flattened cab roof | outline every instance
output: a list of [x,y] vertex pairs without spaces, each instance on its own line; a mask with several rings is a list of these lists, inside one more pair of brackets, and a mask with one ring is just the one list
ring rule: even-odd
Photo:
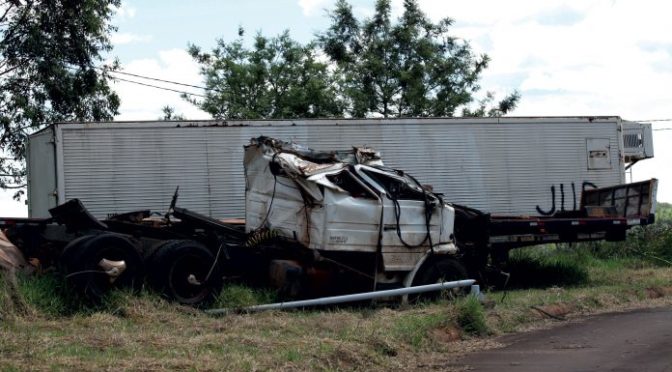
[[258,147],[265,155],[277,159],[284,170],[307,177],[320,173],[332,171],[342,168],[347,165],[363,164],[370,165],[383,165],[381,158],[380,153],[373,149],[368,147],[354,147],[350,150],[338,151],[317,151],[302,145],[269,137],[261,136],[262,137],[252,138],[249,144],[244,148]]

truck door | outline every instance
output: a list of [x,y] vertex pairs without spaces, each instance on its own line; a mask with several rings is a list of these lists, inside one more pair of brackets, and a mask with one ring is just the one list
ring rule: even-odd
[[[399,271],[412,270],[418,259],[430,249],[430,240],[434,245],[439,243],[441,224],[441,208],[434,196],[430,194],[426,195],[418,185],[406,178],[393,175],[392,173],[369,167],[360,166],[358,170],[360,175],[376,186],[382,192],[383,218],[383,232],[382,247],[383,259],[386,271]],[[426,215],[427,208],[426,197],[433,206],[430,206],[432,214],[429,223],[429,237]]]
[[325,228],[324,247],[329,250],[375,252],[380,232],[381,198],[369,187],[351,173],[347,168],[337,173],[325,176],[329,184],[337,186],[340,190],[335,190],[325,185],[324,190]]

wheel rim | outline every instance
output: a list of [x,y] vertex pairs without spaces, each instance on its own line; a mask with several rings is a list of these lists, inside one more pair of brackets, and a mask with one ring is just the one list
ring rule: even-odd
[[174,261],[170,268],[169,275],[168,285],[177,300],[182,303],[196,303],[202,301],[210,293],[210,288],[206,280],[209,268],[202,258],[196,255],[188,254],[180,257]]
[[96,273],[91,273],[91,279],[85,291],[91,295],[100,297],[105,294],[108,290],[114,286],[114,282],[119,281],[122,276],[127,272],[125,270],[111,282],[110,277],[99,265],[102,260],[113,261],[111,262],[122,261],[126,262],[127,257],[125,255],[123,249],[120,249],[115,246],[111,246],[103,249],[100,252],[89,264],[91,270],[100,271]]

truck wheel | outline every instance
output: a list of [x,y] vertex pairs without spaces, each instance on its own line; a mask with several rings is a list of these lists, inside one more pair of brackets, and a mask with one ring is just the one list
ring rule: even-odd
[[195,306],[204,306],[210,303],[215,299],[222,287],[222,277],[214,256],[205,246],[195,241],[183,240],[173,240],[165,243],[156,250],[149,260],[148,265],[148,282],[150,286],[169,299],[185,304]]
[[96,236],[94,235],[85,235],[70,241],[61,252],[58,262],[58,267],[61,272],[67,275],[67,269],[68,263],[70,263],[72,259],[80,254],[82,244],[87,241]]
[[99,303],[107,292],[113,288],[131,288],[138,291],[141,287],[143,280],[143,270],[142,259],[136,247],[127,238],[113,234],[101,234],[81,237],[70,242],[62,252],[60,260],[62,270],[69,285],[78,293],[88,300],[94,303]]
[[[430,260],[420,272],[413,282],[413,286],[432,284],[449,281],[454,281],[468,279],[467,271],[463,265],[457,260],[453,258],[438,258]],[[445,298],[452,300],[469,292],[469,289],[464,287],[462,288],[449,289],[440,291],[429,292],[417,295],[411,300],[435,300],[439,298]]]

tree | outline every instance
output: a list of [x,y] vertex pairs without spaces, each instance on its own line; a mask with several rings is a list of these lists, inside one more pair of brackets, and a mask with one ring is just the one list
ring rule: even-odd
[[475,99],[474,95],[480,88],[478,81],[489,60],[487,55],[475,56],[467,42],[459,40],[448,33],[454,21],[447,17],[435,24],[420,10],[416,0],[405,0],[403,13],[396,23],[392,21],[390,0],[377,0],[373,18],[360,21],[354,17],[351,5],[345,0],[338,0],[334,10],[330,13],[331,25],[326,31],[318,35],[318,40],[326,55],[337,65],[348,114],[354,117],[382,116],[387,117],[453,117],[460,108],[464,116],[502,115],[515,108],[519,95],[515,92],[506,97],[493,108],[485,107],[493,101],[492,93],[488,93],[475,110],[468,107]]
[[228,43],[221,39],[217,41],[217,46],[209,53],[192,44],[189,48],[189,53],[201,66],[201,72],[208,90],[204,99],[183,97],[218,119],[306,118],[341,116],[343,110],[327,64],[317,61],[315,48],[313,44],[302,45],[291,39],[288,30],[276,37],[270,39],[258,34],[254,37],[254,45],[252,49],[246,48],[243,43],[244,30],[240,28],[238,33],[239,37],[236,41]]
[[107,72],[117,65],[100,68],[96,66],[103,59],[102,54],[112,49],[108,35],[116,29],[108,23],[121,0],[0,0],[0,148],[4,156],[0,159],[0,187],[18,189],[25,187],[25,172],[24,161],[27,135],[50,123],[69,120],[90,121],[111,120],[118,110],[119,98],[110,88],[107,82]]
[[[489,61],[488,55],[475,55],[468,42],[452,37],[449,32],[453,22],[449,17],[434,23],[420,10],[416,0],[404,0],[404,12],[398,20],[392,21],[390,0],[377,0],[374,14],[370,19],[358,20],[353,14],[351,5],[345,0],[338,0],[334,9],[330,14],[331,24],[327,30],[317,34],[315,41],[302,45],[289,38],[288,31],[270,40],[258,33],[252,50],[245,48],[242,43],[243,29],[239,30],[239,38],[230,44],[220,40],[210,54],[195,46],[190,46],[189,52],[201,66],[201,71],[208,89],[205,99],[185,98],[216,118],[225,119],[293,118],[304,117],[434,117],[502,115],[514,109],[519,99],[518,93],[514,92],[494,104],[494,93],[488,92],[479,100],[479,80]],[[327,63],[318,61],[316,48],[320,48],[328,59]]]
[[163,116],[159,117],[159,120],[167,121],[174,120],[186,120],[185,116],[181,114],[175,112],[175,109],[171,106],[167,105],[161,108]]

